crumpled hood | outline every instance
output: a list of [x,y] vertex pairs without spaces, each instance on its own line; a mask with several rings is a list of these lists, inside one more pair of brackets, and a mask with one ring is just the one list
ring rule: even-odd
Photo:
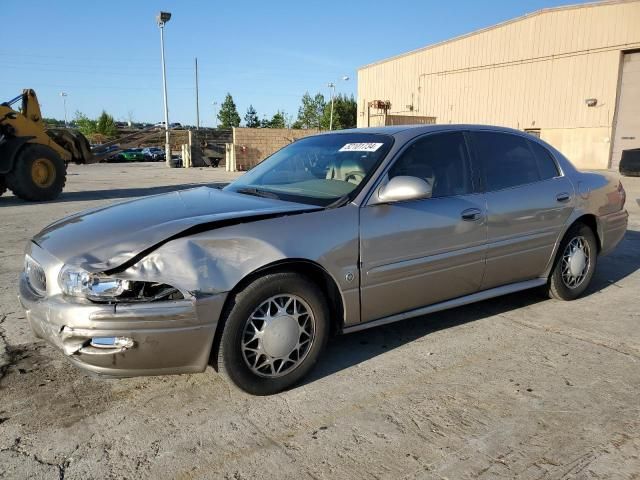
[[85,211],[66,217],[46,227],[33,238],[34,242],[67,264],[79,266],[89,271],[96,272],[117,268],[144,252],[174,237],[198,227],[211,228],[227,225],[234,220],[243,221],[262,218],[266,215],[276,215],[318,209],[307,205],[235,193],[208,187],[199,187],[194,189],[184,190],[147,197]]

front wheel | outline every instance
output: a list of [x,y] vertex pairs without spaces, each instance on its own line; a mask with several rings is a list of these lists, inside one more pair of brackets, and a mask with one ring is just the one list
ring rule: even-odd
[[591,228],[584,224],[578,222],[568,230],[559,246],[554,267],[547,284],[549,297],[563,300],[573,300],[580,296],[587,288],[595,271],[597,260],[597,241]]
[[47,146],[36,144],[26,144],[16,158],[13,169],[6,177],[8,187],[20,198],[31,201],[43,201],[55,199],[62,191],[66,180],[66,167],[65,163],[56,152]]
[[279,392],[293,385],[303,378],[314,366],[327,341],[329,330],[329,314],[326,301],[322,292],[315,284],[305,277],[295,273],[285,272],[266,275],[256,280],[234,296],[229,307],[221,320],[225,322],[217,354],[218,373],[243,390],[254,395],[267,395]]

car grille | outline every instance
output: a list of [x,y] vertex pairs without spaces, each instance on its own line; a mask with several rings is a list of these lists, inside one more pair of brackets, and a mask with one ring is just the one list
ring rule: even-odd
[[39,295],[44,296],[46,292],[46,276],[44,270],[41,265],[30,256],[26,254],[25,259],[25,264],[24,269],[27,281],[34,291]]

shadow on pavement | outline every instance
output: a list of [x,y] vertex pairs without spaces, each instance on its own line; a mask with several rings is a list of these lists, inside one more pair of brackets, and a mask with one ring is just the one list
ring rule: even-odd
[[[355,333],[332,338],[313,372],[302,384],[309,383],[369,360],[379,355],[441,330],[514,310],[548,300],[540,290],[532,289],[464,306]],[[590,286],[583,296],[590,295],[606,288],[616,288],[616,283],[640,269],[640,231],[629,230],[614,252],[598,259],[598,265]]]
[[640,232],[635,230],[627,230],[623,239],[612,253],[606,256],[598,258],[598,263],[595,274],[589,287],[584,295],[589,295],[597,292],[611,285],[616,283],[640,269]]
[[30,202],[22,200],[14,196],[0,198],[0,207],[5,206],[28,205],[48,204],[81,201],[87,201],[109,199],[123,199],[141,197],[204,186],[208,186],[214,188],[222,188],[228,184],[228,182],[220,183],[195,183],[133,188],[110,189],[100,190],[90,190],[74,192],[63,192],[57,199],[45,202]]
[[546,300],[536,289],[516,293],[481,302],[406,320],[368,330],[331,338],[326,350],[320,358],[317,366],[303,384],[310,383],[366,361],[399,347],[441,330],[480,320],[495,315],[531,305]]

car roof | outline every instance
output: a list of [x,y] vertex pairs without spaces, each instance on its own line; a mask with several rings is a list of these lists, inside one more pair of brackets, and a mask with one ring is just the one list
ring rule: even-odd
[[400,134],[408,134],[419,135],[427,133],[442,131],[485,130],[489,130],[497,132],[524,134],[525,132],[518,130],[505,127],[491,125],[469,124],[414,124],[412,125],[404,125],[377,127],[359,128],[342,130],[329,133],[364,133],[385,134],[393,136]]

